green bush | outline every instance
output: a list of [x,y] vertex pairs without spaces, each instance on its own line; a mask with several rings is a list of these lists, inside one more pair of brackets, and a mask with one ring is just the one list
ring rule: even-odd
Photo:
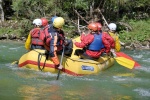
[[146,20],[140,20],[136,21],[134,20],[130,20],[129,23],[133,28],[134,29],[130,32],[122,31],[120,33],[120,40],[124,42],[130,41],[131,42],[137,41],[142,42],[146,40],[149,40],[150,38],[150,25],[149,27],[150,23],[150,19]]

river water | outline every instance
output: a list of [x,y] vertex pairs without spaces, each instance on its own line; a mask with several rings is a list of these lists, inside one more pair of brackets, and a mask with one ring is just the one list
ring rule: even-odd
[[149,50],[139,51],[141,50],[131,51],[127,50],[123,50],[123,52],[131,56],[138,62],[143,66],[140,68],[131,70],[124,67],[116,63],[115,64],[115,65],[108,69],[104,71],[103,71],[97,75],[81,76],[72,76],[64,74],[60,74],[59,80],[56,80],[57,74],[52,74],[48,72],[45,72],[37,71],[25,68],[18,68],[17,65],[11,65],[11,63],[20,58],[22,54],[24,54],[26,51],[23,43],[13,42],[4,42],[0,41],[0,100],[150,100],[150,52]]

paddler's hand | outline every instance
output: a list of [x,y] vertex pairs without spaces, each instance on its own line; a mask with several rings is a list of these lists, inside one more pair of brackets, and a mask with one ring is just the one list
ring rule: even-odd
[[62,70],[63,66],[60,64],[58,67],[59,70]]
[[116,57],[115,49],[111,49],[110,52],[114,55],[112,56]]
[[113,56],[111,54],[113,53],[110,52],[105,54],[110,57]]

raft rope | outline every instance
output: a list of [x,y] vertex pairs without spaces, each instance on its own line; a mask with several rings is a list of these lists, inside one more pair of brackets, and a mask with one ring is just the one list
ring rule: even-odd
[[39,53],[38,56],[38,66],[39,70],[44,71],[42,70],[46,67],[45,66],[46,59],[45,58],[44,64],[42,68],[40,66],[40,62],[43,54]]
[[[40,69],[42,72],[45,67],[46,61],[48,59],[48,55],[45,51],[45,53],[41,53],[35,50],[34,51],[38,53],[38,59],[37,59],[39,71]],[[40,62],[42,58],[43,54],[44,55],[46,56],[43,67],[41,69],[40,65]]]

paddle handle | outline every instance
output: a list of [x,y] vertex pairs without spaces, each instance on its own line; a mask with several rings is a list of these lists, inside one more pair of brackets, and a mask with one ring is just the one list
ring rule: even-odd
[[[63,44],[63,51],[62,52],[60,64],[62,64],[64,54],[65,46]],[[61,71],[59,68],[56,80],[58,80],[60,75],[60,71]]]

